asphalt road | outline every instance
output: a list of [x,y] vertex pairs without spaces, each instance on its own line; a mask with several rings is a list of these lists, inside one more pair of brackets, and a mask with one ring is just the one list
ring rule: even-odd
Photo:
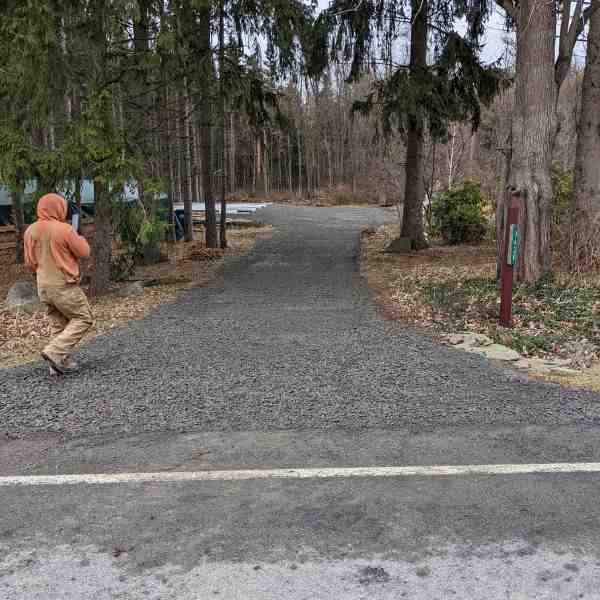
[[[67,474],[222,471],[248,469],[600,462],[599,434],[600,396],[533,382],[454,349],[441,347],[415,332],[379,319],[370,294],[359,275],[357,261],[360,227],[384,222],[384,211],[356,209],[304,209],[272,207],[259,216],[276,224],[274,239],[261,241],[250,255],[227,263],[221,280],[153,313],[146,319],[96,339],[81,350],[82,374],[56,381],[38,364],[0,372],[0,477]],[[600,598],[600,540],[599,473],[310,478],[135,483],[31,485],[32,480],[0,480],[0,598],[13,600],[57,598],[292,599]]]

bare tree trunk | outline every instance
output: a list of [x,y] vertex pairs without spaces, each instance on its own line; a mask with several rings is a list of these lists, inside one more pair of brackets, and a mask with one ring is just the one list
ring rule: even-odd
[[[557,20],[554,4],[537,0],[524,0],[519,3],[517,18],[517,68],[515,84],[515,105],[512,126],[512,137],[511,186],[521,192],[524,208],[520,246],[522,250],[519,262],[518,278],[528,281],[535,281],[551,271],[551,255],[550,240],[552,187],[551,174],[552,157],[557,128],[557,117],[556,110],[558,87],[555,78],[555,35]],[[532,10],[536,18],[531,18]]]
[[280,133],[277,137],[278,162],[278,172],[277,189],[278,193],[282,191],[282,158],[281,137]]
[[81,214],[82,200],[82,176],[80,175],[76,177],[75,184],[75,191],[74,191],[76,207],[79,214]]
[[190,135],[189,120],[187,112],[187,82],[184,81],[183,89],[179,96],[179,110],[178,119],[180,135],[179,140],[180,188],[183,197],[185,226],[184,237],[186,242],[193,241],[194,237],[193,226],[193,209],[192,205],[191,172]]
[[262,162],[263,166],[263,191],[266,196],[269,192],[269,164],[268,157],[267,136],[266,131],[267,130],[263,129],[263,138],[262,142],[263,160]]
[[181,124],[179,116],[179,92],[176,92],[174,102],[175,114],[174,118],[175,124],[175,145],[174,149],[175,159],[175,194],[177,203],[183,203],[184,201],[182,190],[182,170],[181,143],[182,135]]
[[[110,284],[112,251],[112,211],[110,191],[101,165],[94,165],[97,170],[94,179],[95,231],[92,246],[92,262],[93,268],[90,286],[90,295],[95,296],[108,292]],[[92,41],[99,52],[101,59],[100,65],[94,65],[96,78],[93,83],[95,89],[102,89],[105,84],[104,80],[107,55],[107,37],[104,29],[106,5],[102,3],[93,3],[93,12],[99,23],[99,28],[92,37]],[[98,113],[98,119],[101,131],[110,139],[110,133],[115,124],[114,103],[109,97],[101,97]],[[114,171],[110,170],[108,175],[112,176]]]
[[452,187],[454,178],[454,174],[456,155],[456,146],[457,124],[453,122],[450,126],[450,139],[448,140],[447,149],[448,178],[448,188]]
[[173,240],[176,240],[175,215],[174,211],[175,197],[175,172],[173,156],[173,141],[171,121],[171,112],[169,91],[168,87],[165,87],[164,96],[164,117],[166,122],[165,137],[163,146],[163,150],[166,154],[166,172],[168,179],[168,188],[169,204],[173,227],[172,230]]
[[574,259],[579,259],[580,244],[584,239],[577,241],[592,224],[598,225],[597,221],[600,216],[600,10],[596,10],[590,20],[587,54],[583,82],[581,106],[581,116],[578,128],[574,183],[575,237],[574,248],[575,252]]
[[212,146],[211,115],[212,111],[210,94],[214,77],[213,65],[211,49],[211,9],[202,7],[198,12],[199,16],[199,25],[200,67],[202,86],[200,102],[200,118],[202,169],[203,190],[205,206],[206,238],[206,247],[213,248],[218,247],[216,220],[216,209],[212,186],[212,174],[211,170]]
[[288,192],[291,193],[293,192],[293,188],[292,157],[292,149],[291,136],[288,130],[287,136],[288,170]]
[[[512,153],[509,186],[520,191],[524,206],[521,232],[520,255],[517,275],[522,280],[535,281],[550,273],[552,266],[551,243],[551,226],[552,190],[551,171],[553,151],[558,130],[557,105],[559,90],[569,70],[575,46],[589,19],[600,6],[600,0],[592,0],[586,9],[584,0],[557,3],[540,0],[495,0],[507,11],[516,24],[517,46],[515,89],[515,105],[512,123]],[[557,8],[561,9],[561,23],[558,49],[556,53]]]
[[261,134],[257,132],[255,142],[255,165],[256,163],[255,172],[255,192],[258,192],[260,187],[262,187],[262,193],[267,192],[264,188],[264,174],[263,155]]
[[194,155],[194,197],[198,202],[203,198],[202,177],[202,162],[200,140],[197,124],[193,121],[192,126],[193,143]]
[[[411,238],[414,249],[426,248],[427,244],[424,233],[423,220],[423,201],[425,192],[424,185],[423,134],[424,124],[421,118],[414,118],[410,124],[407,137],[407,163],[404,214],[401,237]],[[426,68],[429,0],[411,0],[412,12],[410,63],[410,76],[419,79]]]
[[355,142],[354,137],[354,128],[350,137],[350,152],[351,174],[351,179],[352,195],[355,196],[356,194],[356,180],[357,170],[356,157],[357,151]]
[[92,247],[93,274],[90,286],[90,296],[97,296],[108,291],[110,283],[112,248],[111,200],[106,185],[96,180],[94,181],[95,225],[95,229]]
[[252,189],[254,195],[257,189],[257,178],[258,164],[259,158],[257,157],[256,144],[253,144],[253,161],[252,184]]
[[479,164],[480,150],[480,136],[479,129],[471,133],[469,148],[469,157],[467,174],[470,179],[479,180],[480,176]]
[[[499,280],[501,276],[502,262],[504,258],[502,255],[502,248],[504,241],[504,231],[507,215],[507,191],[505,187],[501,193],[497,195],[497,201],[495,214],[496,228],[496,239],[497,259],[496,263],[497,269],[496,275]],[[504,168],[504,176],[503,181],[507,183],[511,181],[512,149],[512,126],[509,134],[507,147],[503,153],[505,159]]]
[[236,161],[236,139],[235,135],[236,131],[235,126],[235,116],[233,110],[230,114],[230,136],[229,159],[229,178],[230,192],[235,193],[237,186]]
[[[129,128],[133,130],[140,153],[144,156],[149,154],[150,148],[150,141],[148,137],[150,110],[150,97],[147,91],[147,71],[145,67],[149,51],[150,23],[150,0],[137,0],[137,10],[133,19],[134,46],[136,65],[137,69],[132,84],[136,98],[136,107],[129,112]],[[146,206],[149,200],[145,197],[143,181],[138,181],[138,192],[140,201]],[[151,176],[150,165],[145,161],[143,168],[145,177]],[[150,202],[149,208],[153,211],[157,208],[154,202]]]
[[227,235],[226,231],[227,219],[226,194],[227,175],[226,144],[226,115],[225,110],[226,104],[224,82],[224,62],[225,58],[224,35],[225,31],[224,14],[224,0],[220,0],[219,13],[219,84],[220,106],[220,123],[221,127],[220,144],[222,155],[221,187],[220,226],[220,247],[223,249],[227,248]]
[[325,143],[327,162],[328,176],[329,186],[332,188],[334,184],[333,176],[332,161],[332,156],[331,145],[326,139]]
[[16,232],[16,264],[24,264],[24,245],[23,240],[25,228],[23,205],[24,182],[20,176],[15,187],[15,188],[11,190],[12,212],[13,220]]
[[193,136],[193,129],[191,125],[191,104],[189,98],[187,80],[185,83],[185,96],[183,105],[184,111],[183,116],[184,120],[183,122],[185,134],[185,158],[186,170],[185,186],[186,193],[184,205],[184,209],[186,225],[185,237],[186,241],[194,241],[193,214],[194,182],[195,174],[194,163],[195,165],[195,153],[193,150],[194,141]]
[[298,158],[298,196],[301,197],[302,195],[302,152],[301,139],[300,130],[298,127],[297,136]]

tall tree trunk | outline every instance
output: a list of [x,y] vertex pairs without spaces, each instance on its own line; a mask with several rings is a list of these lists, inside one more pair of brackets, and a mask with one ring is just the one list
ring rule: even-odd
[[229,161],[230,165],[229,170],[229,178],[230,192],[235,193],[237,186],[236,163],[236,139],[235,135],[236,131],[235,126],[235,114],[232,110],[230,114],[230,152]]
[[179,118],[181,137],[179,138],[180,176],[180,187],[183,198],[185,222],[185,241],[189,242],[194,239],[193,226],[192,192],[191,185],[192,169],[190,145],[190,132],[187,99],[188,88],[187,81],[184,81],[184,86],[182,91],[179,96]]
[[551,271],[551,250],[550,246],[552,185],[551,168],[554,144],[557,130],[557,104],[558,86],[555,80],[555,35],[557,20],[554,3],[537,0],[522,0],[517,9],[517,58],[515,88],[515,105],[512,124],[512,153],[510,175],[510,186],[521,192],[524,206],[520,246],[522,250],[519,262],[518,277],[526,281],[535,281]]
[[16,232],[16,264],[23,264],[24,260],[24,249],[23,240],[25,228],[23,205],[23,198],[25,185],[22,178],[18,177],[17,185],[11,190],[12,212],[13,220]]
[[281,139],[281,135],[277,135],[278,158],[278,174],[277,191],[280,192],[282,191],[282,154]]
[[[401,237],[411,238],[414,249],[421,249],[428,246],[424,234],[423,217],[423,201],[425,192],[424,177],[423,136],[424,124],[422,118],[414,118],[409,126],[407,138],[407,157],[404,214]],[[422,76],[427,67],[427,45],[429,0],[411,0],[412,12],[410,59],[410,76],[418,81]]]
[[262,166],[263,164],[263,191],[266,196],[270,192],[269,176],[270,178],[269,159],[266,129],[263,129],[262,136],[262,141],[261,148],[263,155]]
[[[133,26],[135,59],[136,63],[136,71],[132,87],[134,90],[136,107],[131,110],[131,121],[128,128],[133,134],[138,151],[143,157],[151,155],[149,133],[150,97],[147,90],[147,64],[149,48],[150,29],[150,0],[137,0],[138,11],[134,11]],[[138,186],[139,200],[153,212],[157,209],[153,202],[148,203],[145,196],[143,182],[139,181]],[[151,177],[151,166],[145,160],[143,168],[145,177]]]
[[184,203],[182,187],[182,167],[181,142],[183,135],[181,127],[181,121],[179,117],[179,92],[175,92],[175,97],[173,101],[173,111],[175,127],[174,159],[175,163],[175,185],[174,183],[176,203]]
[[161,95],[163,106],[163,113],[165,121],[165,127],[162,129],[164,133],[163,148],[164,158],[166,162],[164,169],[168,180],[168,185],[167,189],[169,206],[172,222],[172,237],[175,242],[176,238],[176,230],[174,206],[175,202],[175,170],[173,156],[173,141],[171,121],[171,115],[169,89],[165,84],[164,91]]
[[469,144],[469,157],[467,173],[469,178],[475,180],[480,180],[480,169],[479,165],[480,151],[481,144],[480,143],[480,134],[478,129],[477,131],[472,132]]
[[256,180],[255,191],[265,193],[266,191],[264,184],[265,184],[264,177],[263,152],[262,145],[261,133],[257,131],[255,142]]
[[202,170],[203,189],[205,205],[206,235],[206,247],[213,248],[218,247],[216,220],[216,208],[213,194],[211,165],[212,153],[211,107],[211,92],[214,75],[211,48],[211,13],[210,8],[202,8],[198,11],[199,17],[200,73],[202,86],[200,102],[200,115]]
[[293,178],[292,149],[291,136],[289,130],[287,133],[287,148],[288,170],[288,193],[293,193]]
[[226,119],[225,106],[226,104],[224,82],[224,64],[225,56],[224,35],[225,31],[224,14],[224,0],[220,0],[219,13],[219,84],[220,106],[220,145],[222,153],[221,186],[220,227],[220,247],[223,249],[227,248],[227,235],[226,231],[227,217],[226,197],[227,169],[226,144]]
[[[107,168],[101,163],[95,163],[94,168],[94,215],[95,230],[92,245],[92,270],[90,286],[90,296],[98,296],[109,291],[111,272],[112,246],[112,209],[110,192],[108,183],[114,175],[113,169]],[[98,64],[93,66],[96,70],[93,83],[96,93],[106,90],[106,66],[108,58],[108,50],[107,33],[105,29],[107,5],[103,3],[93,3],[93,12],[98,26],[92,37],[92,42],[97,53]],[[102,135],[107,139],[114,139],[113,134],[116,125],[115,106],[109,95],[100,95],[100,104],[98,108],[98,124]]]
[[302,149],[300,128],[298,126],[297,136],[298,158],[298,195],[300,199],[302,195]]
[[93,274],[90,286],[90,296],[97,296],[107,292],[109,288],[111,269],[112,245],[112,234],[111,203],[109,194],[106,185],[96,180],[94,181],[95,229],[92,247]]
[[[496,268],[496,273],[497,279],[500,279],[501,275],[503,257],[502,252],[504,241],[504,229],[507,217],[507,190],[505,187],[497,196],[495,216],[496,226],[496,247],[497,253]],[[511,129],[508,136],[506,149],[503,153],[504,161],[503,169],[504,167],[503,181],[507,182],[511,181],[512,149],[513,145],[512,140],[512,121],[511,123]]]
[[197,201],[201,201],[203,197],[202,180],[202,163],[200,139],[197,123],[194,122],[192,127],[194,155],[195,159],[194,166],[194,197]]
[[81,219],[82,195],[82,176],[80,173],[75,180],[75,188],[74,192],[76,209]]
[[578,131],[575,166],[574,187],[575,230],[574,259],[578,261],[580,252],[584,250],[581,246],[590,235],[598,231],[600,215],[600,10],[596,10],[590,20],[587,54],[583,82],[581,106],[581,115]]

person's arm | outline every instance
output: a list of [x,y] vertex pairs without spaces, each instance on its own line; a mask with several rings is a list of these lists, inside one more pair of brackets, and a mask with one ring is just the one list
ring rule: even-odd
[[24,245],[25,263],[32,271],[37,272],[38,265],[36,256],[35,251],[35,242],[31,236],[31,229],[32,228],[28,227],[24,235]]
[[87,241],[84,237],[79,235],[70,227],[70,232],[67,240],[67,244],[71,252],[76,258],[80,259],[84,259],[89,258],[90,254],[90,247]]

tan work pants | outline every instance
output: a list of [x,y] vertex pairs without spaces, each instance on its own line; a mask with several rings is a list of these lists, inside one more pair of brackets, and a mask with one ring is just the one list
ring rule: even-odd
[[73,347],[80,342],[83,337],[93,324],[93,318],[90,306],[86,296],[79,286],[75,284],[69,284],[62,286],[43,287],[37,290],[42,303],[46,305],[51,324],[51,330],[53,338],[44,349],[45,353],[55,360],[63,362],[68,358]]

